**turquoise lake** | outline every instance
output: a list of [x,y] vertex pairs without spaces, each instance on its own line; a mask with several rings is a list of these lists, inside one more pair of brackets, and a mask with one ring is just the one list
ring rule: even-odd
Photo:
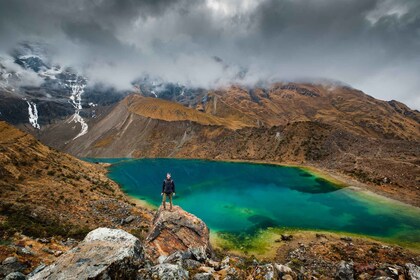
[[252,234],[270,227],[290,228],[346,232],[390,239],[401,242],[420,243],[420,209],[397,203],[375,196],[356,191],[351,188],[341,188],[326,180],[299,168],[264,164],[239,163],[199,160],[171,159],[88,159],[86,160],[113,163],[109,169],[109,177],[119,183],[124,191],[131,196],[142,199],[157,207],[161,202],[161,186],[167,172],[171,173],[176,185],[176,195],[173,203],[201,218],[214,231],[235,234]]

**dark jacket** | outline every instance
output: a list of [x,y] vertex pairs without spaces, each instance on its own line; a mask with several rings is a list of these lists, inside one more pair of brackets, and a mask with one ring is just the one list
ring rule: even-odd
[[163,182],[162,189],[162,193],[167,193],[165,194],[174,193],[175,191],[175,185],[173,180],[171,179],[165,179]]

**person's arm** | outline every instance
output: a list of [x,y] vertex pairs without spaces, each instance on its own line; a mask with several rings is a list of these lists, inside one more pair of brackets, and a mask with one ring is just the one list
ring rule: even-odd
[[174,196],[175,194],[175,184],[173,180],[172,179],[173,190]]
[[164,180],[162,186],[162,190],[161,194],[163,194],[165,185],[165,181]]

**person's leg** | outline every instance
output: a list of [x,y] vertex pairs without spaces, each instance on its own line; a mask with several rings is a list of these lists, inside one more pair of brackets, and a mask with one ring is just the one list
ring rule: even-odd
[[163,193],[162,206],[163,204],[164,209],[166,209],[166,193]]
[[172,199],[173,193],[170,193],[169,196],[170,206],[170,210],[172,210]]

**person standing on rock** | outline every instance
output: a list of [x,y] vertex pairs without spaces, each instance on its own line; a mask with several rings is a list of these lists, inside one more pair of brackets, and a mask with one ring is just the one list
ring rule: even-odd
[[163,196],[162,203],[165,210],[166,208],[166,197],[169,197],[170,205],[170,210],[172,210],[172,205],[173,207],[172,201],[172,197],[175,196],[175,184],[173,180],[171,178],[171,174],[169,173],[167,173],[166,178],[163,182],[161,195]]

